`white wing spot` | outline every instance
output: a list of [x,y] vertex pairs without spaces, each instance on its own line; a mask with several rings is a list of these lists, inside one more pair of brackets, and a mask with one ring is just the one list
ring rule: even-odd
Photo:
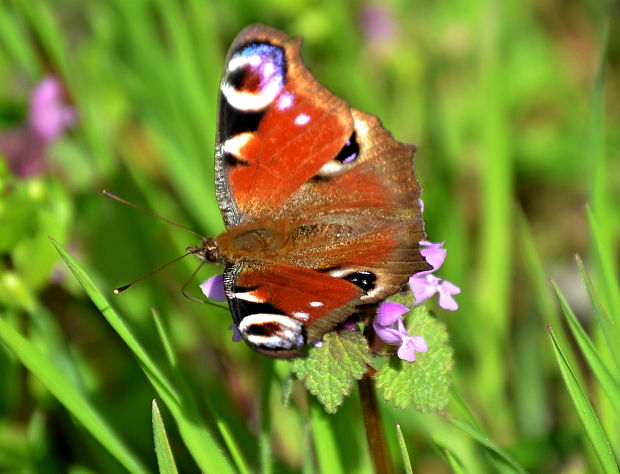
[[305,321],[309,319],[309,313],[303,312],[293,312],[292,315],[295,318],[300,320]]
[[287,93],[280,94],[282,95],[278,98],[277,105],[277,109],[280,110],[285,110],[289,108],[293,105],[293,95],[290,93],[285,92]]
[[234,136],[225,141],[223,145],[223,152],[229,153],[238,158],[241,158],[241,149],[252,139],[253,135],[251,132],[245,132]]
[[310,121],[311,117],[306,114],[302,113],[295,118],[295,124],[301,126],[306,124]]
[[234,296],[235,298],[250,302],[257,303],[264,303],[263,299],[259,298],[252,293],[250,292],[246,292],[244,293],[235,293]]

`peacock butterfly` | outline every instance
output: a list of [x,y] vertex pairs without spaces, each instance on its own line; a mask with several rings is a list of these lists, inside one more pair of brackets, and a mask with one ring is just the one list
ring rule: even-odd
[[348,107],[347,103],[319,84],[304,64],[299,53],[302,40],[266,26],[253,24],[240,33],[229,48],[221,83],[215,165],[217,200],[228,231],[215,238],[205,238],[199,246],[186,249],[205,262],[225,264],[224,288],[234,322],[248,346],[269,356],[283,358],[300,355],[304,344],[320,341],[324,334],[360,311],[363,306],[375,304],[398,291],[413,273],[431,269],[420,252],[419,242],[425,238],[419,199],[421,191],[412,167],[415,146],[396,141],[376,117]]

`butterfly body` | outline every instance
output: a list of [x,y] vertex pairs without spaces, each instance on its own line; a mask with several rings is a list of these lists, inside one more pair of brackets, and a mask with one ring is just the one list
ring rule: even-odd
[[320,340],[324,334],[359,311],[362,306],[376,303],[399,290],[411,274],[430,268],[419,252],[419,242],[425,238],[419,201],[420,189],[413,170],[414,146],[397,142],[374,116],[353,109],[318,83],[302,62],[299,52],[301,40],[261,25],[253,25],[240,32],[229,50],[220,90],[219,117],[216,153],[216,192],[227,231],[214,239],[205,239],[200,246],[188,249],[205,261],[225,264],[224,285],[234,322],[245,340],[253,348],[272,357],[298,356],[305,344]]

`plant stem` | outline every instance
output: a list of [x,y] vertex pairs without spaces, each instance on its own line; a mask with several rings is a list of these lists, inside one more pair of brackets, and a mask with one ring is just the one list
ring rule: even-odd
[[381,420],[375,387],[374,380],[368,372],[358,383],[359,390],[367,437],[370,454],[377,474],[392,474],[393,472],[386,440],[385,431]]

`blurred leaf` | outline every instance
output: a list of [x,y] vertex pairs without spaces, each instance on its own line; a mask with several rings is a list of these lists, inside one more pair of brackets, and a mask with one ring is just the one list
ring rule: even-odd
[[159,473],[164,474],[174,474],[178,473],[163,422],[156,400],[153,400],[152,405],[152,417],[154,441],[159,470]]
[[350,394],[356,380],[360,379],[367,372],[367,367],[372,361],[366,340],[359,331],[343,330],[329,333],[325,335],[321,346],[310,348],[308,357],[295,359],[292,363],[292,369],[310,392],[317,397],[328,413],[335,413],[346,397]]
[[526,472],[522,466],[518,463],[507,453],[496,444],[483,432],[469,423],[454,417],[449,417],[449,421],[455,426],[467,434],[476,441],[488,449],[492,453],[497,456],[500,461],[502,461],[502,466],[508,470],[503,472],[514,472],[522,474]]
[[585,430],[587,436],[605,473],[610,474],[619,472],[611,446],[606,436],[598,418],[574,374],[559,345],[551,328],[549,328],[549,332],[556,358],[563,378],[576,410]]
[[310,410],[312,437],[316,451],[316,455],[318,463],[318,472],[321,473],[329,472],[331,474],[345,474],[346,470],[343,465],[343,461],[341,455],[335,432],[333,428],[333,417],[329,416],[321,406],[314,398],[310,403]]
[[424,353],[416,353],[416,360],[410,363],[393,356],[384,366],[380,368],[376,377],[377,386],[381,389],[385,399],[391,402],[398,408],[406,408],[413,403],[414,407],[419,411],[428,412],[435,410],[441,410],[448,403],[451,380],[451,370],[453,365],[452,350],[448,343],[448,336],[445,326],[430,315],[425,306],[415,307],[408,319],[415,335],[424,337],[428,346],[428,351]]

